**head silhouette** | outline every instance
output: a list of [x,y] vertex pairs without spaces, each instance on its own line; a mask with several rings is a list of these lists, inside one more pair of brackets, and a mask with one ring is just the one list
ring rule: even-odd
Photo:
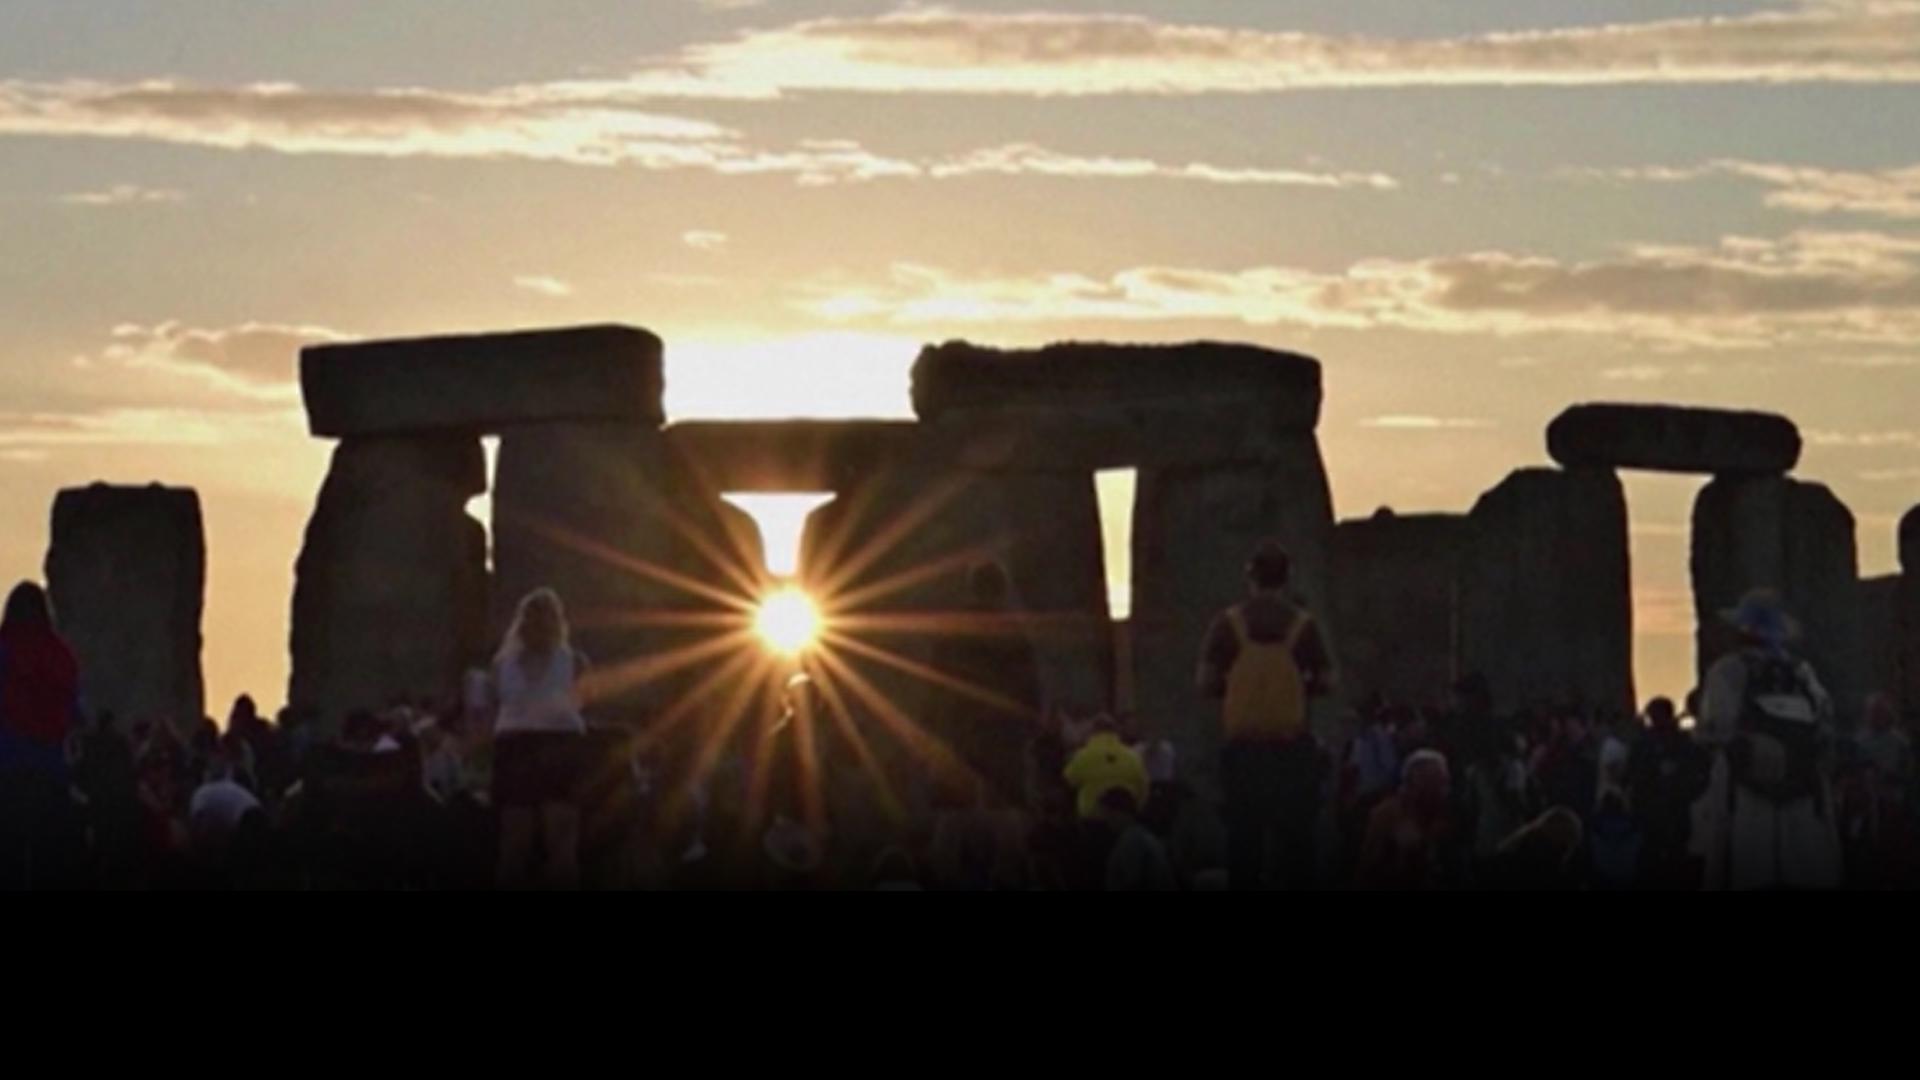
[[997,563],[987,562],[974,566],[969,577],[970,593],[975,604],[985,609],[998,609],[1006,606],[1010,589],[1010,584],[1005,570]]
[[518,603],[515,616],[500,649],[499,658],[514,658],[526,652],[542,656],[568,647],[569,632],[562,600],[554,590],[542,587],[529,593]]
[[0,630],[15,632],[23,630],[50,630],[54,627],[50,602],[44,589],[36,583],[24,580],[16,585],[8,596],[4,611],[4,616],[0,616]]
[[1291,559],[1286,549],[1277,542],[1269,540],[1260,544],[1249,560],[1246,572],[1250,586],[1257,592],[1277,591],[1285,588],[1289,582],[1291,567]]

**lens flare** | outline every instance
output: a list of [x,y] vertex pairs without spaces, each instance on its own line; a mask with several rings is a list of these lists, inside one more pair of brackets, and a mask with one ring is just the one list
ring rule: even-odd
[[821,628],[821,620],[817,607],[805,593],[796,587],[787,587],[768,595],[762,602],[756,614],[755,629],[769,648],[783,655],[798,655],[815,641]]

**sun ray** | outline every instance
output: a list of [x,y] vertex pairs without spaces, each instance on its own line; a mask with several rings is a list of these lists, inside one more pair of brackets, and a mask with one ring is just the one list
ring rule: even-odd
[[820,593],[835,610],[858,608],[940,576],[969,567],[990,557],[995,549],[990,544],[978,544],[850,589]]
[[676,813],[692,795],[691,786],[705,779],[725,749],[728,741],[749,715],[760,712],[761,701],[753,701],[753,708],[749,709],[748,697],[763,698],[775,661],[761,652],[756,656],[751,669],[737,684],[720,708],[718,723],[704,735],[693,759],[684,786],[670,799],[670,812]]
[[715,587],[690,576],[646,560],[560,526],[542,522],[527,522],[527,527],[557,543],[621,569],[627,570],[734,609],[748,611],[752,608],[752,600]]
[[820,660],[846,682],[848,687],[913,754],[921,759],[935,775],[963,776],[975,784],[983,780],[977,772],[942,740],[921,728],[894,702],[843,659],[822,651]]
[[896,825],[904,821],[904,810],[883,765],[879,761],[865,735],[860,731],[844,698],[831,673],[823,667],[815,672],[815,681],[827,703],[830,718],[851,747],[859,766],[871,781],[880,800],[882,812]]
[[570,615],[569,623],[573,629],[654,628],[705,629],[738,629],[748,625],[744,615],[706,611],[660,611],[638,612],[615,610],[594,610]]
[[590,702],[620,693],[734,649],[751,649],[753,642],[750,633],[743,629],[736,632],[681,646],[665,653],[635,658],[608,666],[591,668],[582,679],[582,697]]
[[874,644],[857,640],[845,634],[828,630],[824,636],[828,643],[840,647],[959,694],[991,706],[999,710],[1031,719],[1040,715],[1035,707],[1021,703],[968,681],[941,671],[927,664],[905,657]]
[[951,478],[943,481],[915,500],[891,521],[876,531],[863,547],[852,555],[842,564],[824,572],[818,588],[822,595],[835,595],[843,591],[851,581],[896,547],[910,534],[934,514],[966,490],[971,482],[961,478]]
[[733,583],[750,595],[758,592],[761,587],[758,561],[754,559],[752,549],[743,530],[737,527],[735,518],[723,513],[717,515],[722,534],[733,548],[733,558],[711,541],[705,532],[668,501],[650,491],[643,497],[651,512],[655,513],[714,567],[729,577]]
[[751,651],[743,651],[710,672],[680,695],[671,706],[652,721],[641,737],[642,744],[649,748],[665,741],[681,723],[695,714],[696,710],[723,685],[736,678],[755,663],[757,657]]

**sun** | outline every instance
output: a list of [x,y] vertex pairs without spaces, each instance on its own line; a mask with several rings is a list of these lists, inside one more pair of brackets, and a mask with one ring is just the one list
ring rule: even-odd
[[778,653],[790,656],[798,655],[814,642],[820,629],[821,619],[816,605],[800,588],[789,586],[776,591],[763,598],[755,617],[755,629],[769,648]]

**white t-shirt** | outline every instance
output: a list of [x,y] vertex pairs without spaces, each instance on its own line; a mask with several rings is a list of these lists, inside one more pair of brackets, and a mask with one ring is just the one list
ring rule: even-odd
[[224,844],[237,829],[246,813],[261,808],[260,802],[244,787],[229,778],[207,782],[196,790],[190,801],[189,818],[191,831],[197,844]]
[[493,731],[497,734],[540,732],[581,734],[586,726],[580,708],[577,680],[582,664],[577,653],[568,648],[551,654],[543,668],[530,673],[520,657],[495,663],[493,675],[494,693],[499,708]]

